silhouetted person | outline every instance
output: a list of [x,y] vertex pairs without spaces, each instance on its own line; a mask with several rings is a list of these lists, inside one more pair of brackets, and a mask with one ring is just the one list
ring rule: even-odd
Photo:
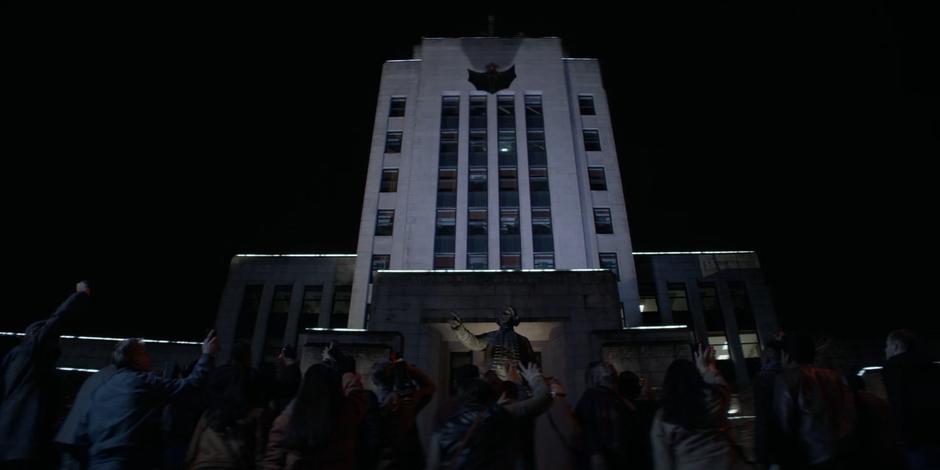
[[467,470],[488,469],[507,470],[517,468],[522,450],[514,431],[517,420],[534,417],[545,411],[551,403],[551,396],[536,364],[531,363],[520,367],[519,372],[532,389],[532,396],[523,400],[498,402],[498,396],[490,384],[479,377],[464,378],[457,383],[461,407],[434,432],[430,445],[427,469]]
[[81,470],[88,467],[89,440],[87,432],[87,425],[86,416],[92,404],[92,399],[94,392],[111,378],[117,370],[116,366],[109,364],[86,379],[79,390],[69,412],[56,435],[54,442],[62,447],[61,462],[60,469],[65,470]]
[[882,372],[885,388],[894,413],[908,465],[913,469],[940,468],[940,365],[935,364],[921,348],[914,334],[908,330],[895,330],[888,335],[885,350],[887,363]]
[[276,412],[281,412],[296,395],[301,383],[301,379],[302,375],[297,357],[296,350],[290,345],[285,345],[277,356],[276,369],[277,396],[278,395]]
[[196,388],[212,366],[212,356],[219,348],[213,331],[202,343],[202,355],[187,378],[167,379],[151,372],[151,358],[142,341],[135,338],[120,341],[114,352],[114,362],[118,369],[114,375],[94,392],[91,407],[87,415],[88,431],[90,442],[90,468],[95,470],[150,469],[160,464],[159,449],[161,416],[164,405]]
[[659,405],[652,398],[648,382],[631,371],[622,371],[619,376],[618,390],[621,396],[626,402],[631,411],[630,418],[627,422],[629,428],[626,432],[628,452],[633,463],[631,468],[646,469],[652,468],[652,449],[650,439],[650,432],[655,415]]
[[78,282],[75,291],[48,319],[30,324],[26,329],[22,342],[7,353],[3,360],[0,378],[0,464],[11,467],[30,468],[45,465],[55,453],[51,445],[56,418],[54,414],[55,404],[55,366],[60,354],[59,338],[61,323],[87,309],[90,295],[90,288],[87,282]]
[[537,470],[572,470],[579,468],[578,458],[583,449],[583,436],[572,407],[568,401],[566,391],[562,383],[554,378],[546,378],[552,399],[552,404],[546,412],[536,418],[535,433],[535,461]]
[[884,470],[902,470],[906,468],[896,432],[896,428],[889,403],[885,400],[867,391],[865,383],[862,377],[853,374],[845,377],[853,392],[857,410],[857,423],[856,434],[858,438],[858,447],[859,451],[850,456],[849,468],[876,468]]
[[365,415],[367,403],[360,379],[354,372],[346,371],[340,376],[337,371],[324,364],[314,364],[305,371],[301,387],[296,397],[275,421],[270,433],[263,468],[267,470],[298,470],[302,469],[353,470],[356,464],[356,447],[358,428]]
[[773,395],[778,374],[782,371],[781,359],[782,345],[779,340],[770,340],[763,351],[760,370],[756,375],[753,382],[753,390],[755,413],[754,444],[755,452],[755,461],[764,468],[781,460],[783,449],[780,448],[782,441],[781,431],[774,417],[773,402]]
[[431,400],[436,390],[436,385],[425,373],[413,365],[399,359],[395,362],[384,362],[376,364],[372,380],[378,391],[378,396],[380,423],[378,468],[403,470],[425,468],[424,452],[421,446],[416,423],[417,415]]
[[651,430],[654,464],[657,470],[675,469],[680,470],[719,470],[730,469],[737,462],[727,427],[727,414],[730,404],[730,389],[716,367],[713,347],[696,351],[694,364],[686,359],[677,359],[668,367],[662,390],[662,406],[657,413]]
[[592,469],[613,469],[626,467],[630,462],[627,445],[628,422],[631,412],[626,402],[617,392],[618,375],[614,366],[606,362],[595,362],[588,365],[586,376],[586,388],[574,409],[584,433],[585,453],[588,467]]
[[264,404],[254,371],[245,363],[239,362],[237,354],[233,354],[233,361],[210,372],[206,380],[205,388],[208,406],[195,427],[186,458],[186,468],[190,470],[215,469],[237,470],[254,468],[261,463],[264,455],[268,429],[266,419],[268,411]]
[[776,422],[780,429],[784,458],[779,462],[783,468],[842,468],[847,462],[848,457],[856,450],[856,429],[857,413],[853,395],[844,379],[833,370],[813,366],[815,355],[815,345],[812,338],[801,334],[788,334],[783,339],[783,350],[781,360],[784,370],[777,376],[773,398]]

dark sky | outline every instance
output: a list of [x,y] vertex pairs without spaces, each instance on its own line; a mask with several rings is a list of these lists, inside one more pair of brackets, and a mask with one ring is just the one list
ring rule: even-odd
[[[81,276],[95,280],[96,312],[76,327],[87,333],[194,339],[212,323],[231,256],[239,252],[354,252],[381,64],[384,60],[408,58],[421,36],[476,36],[486,30],[486,2],[477,10],[416,12],[389,8],[363,17],[364,3],[352,11],[194,8],[171,10],[113,8],[12,12],[4,15],[4,183],[7,242],[6,311],[0,320],[0,330],[18,329],[50,312]],[[935,200],[938,122],[936,11],[914,10],[862,0],[824,8],[779,2],[725,2],[693,8],[624,4],[615,10],[497,11],[497,30],[501,35],[561,36],[571,56],[600,58],[613,117],[635,250],[751,249],[758,250],[780,314],[787,326],[848,333],[878,332],[897,325],[929,326],[936,307],[935,282],[918,272],[933,267]]]

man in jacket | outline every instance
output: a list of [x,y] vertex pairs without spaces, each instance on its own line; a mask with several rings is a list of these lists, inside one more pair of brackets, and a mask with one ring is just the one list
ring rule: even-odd
[[91,289],[85,281],[77,283],[75,291],[47,320],[36,322],[28,326],[21,344],[13,348],[3,359],[0,381],[0,464],[11,467],[30,468],[42,466],[52,453],[50,446],[54,431],[55,416],[53,412],[55,367],[60,352],[58,342],[62,322],[87,310]]

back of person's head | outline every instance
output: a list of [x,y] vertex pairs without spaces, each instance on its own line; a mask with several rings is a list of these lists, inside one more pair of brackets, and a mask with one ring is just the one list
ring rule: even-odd
[[297,360],[297,353],[295,348],[292,345],[288,344],[281,349],[281,352],[285,358],[292,360]]
[[815,360],[816,347],[813,338],[805,334],[799,333],[792,333],[784,336],[782,344],[783,350],[788,356],[791,362],[801,365],[811,365]]
[[208,404],[206,414],[209,425],[215,430],[220,431],[235,427],[240,419],[244,418],[253,406],[259,405],[257,390],[252,390],[251,370],[235,364],[217,368],[210,373],[206,381],[206,392]]
[[917,337],[913,331],[906,329],[898,329],[889,333],[888,337],[889,341],[895,342],[899,347],[900,352],[919,352],[919,342]]
[[663,385],[662,394],[663,419],[667,422],[689,429],[694,428],[702,424],[706,418],[705,397],[705,383],[696,367],[692,362],[685,359],[677,359],[668,367]]
[[239,364],[245,367],[250,367],[252,360],[252,352],[251,345],[244,341],[238,341],[233,344],[232,349],[231,357],[230,361],[233,363]]
[[772,339],[767,341],[765,345],[763,355],[764,353],[765,362],[780,361],[783,348],[782,342],[776,339]]
[[308,368],[304,374],[301,386],[293,402],[288,425],[286,444],[288,448],[310,450],[320,449],[328,444],[331,435],[335,430],[342,416],[343,393],[340,377],[336,371],[323,364],[314,364]]
[[112,354],[112,363],[119,368],[132,368],[135,364],[136,355],[143,346],[142,341],[138,338],[129,338],[121,341],[117,344]]
[[638,398],[642,391],[639,377],[631,371],[622,371],[619,376],[618,385],[619,391],[623,397],[632,400]]
[[607,362],[599,361],[589,363],[586,373],[586,384],[588,388],[599,387],[604,387],[612,390],[616,390],[617,384],[617,372],[613,365]]

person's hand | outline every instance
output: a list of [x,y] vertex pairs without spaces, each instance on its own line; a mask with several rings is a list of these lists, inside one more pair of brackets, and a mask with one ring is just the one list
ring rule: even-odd
[[534,379],[541,376],[541,372],[537,364],[531,361],[528,365],[521,365],[518,370],[521,375],[526,381],[528,383],[533,383]]
[[462,321],[456,313],[451,312],[451,316],[452,318],[448,320],[448,322],[451,328],[452,329],[456,330],[457,329],[462,325]]
[[79,293],[86,293],[84,294],[89,295],[91,294],[90,283],[87,281],[81,281],[76,284],[76,292]]
[[202,344],[202,353],[205,354],[214,355],[219,349],[218,339],[216,335],[214,330],[211,330],[205,339]]
[[334,342],[330,342],[327,346],[325,346],[321,355],[321,362],[329,362],[333,360],[332,354],[332,350],[334,346]]
[[694,362],[700,373],[712,372],[717,370],[715,355],[715,351],[713,347],[706,347],[702,345],[699,350],[693,353],[694,357]]

